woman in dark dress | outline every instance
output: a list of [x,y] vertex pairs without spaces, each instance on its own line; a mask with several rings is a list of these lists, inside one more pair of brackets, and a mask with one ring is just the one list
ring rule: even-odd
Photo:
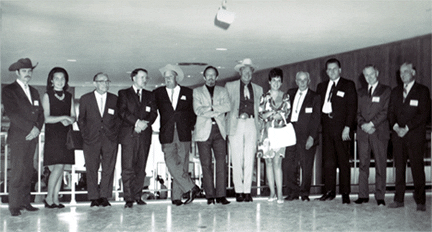
[[55,67],[49,73],[47,81],[47,91],[44,95],[42,102],[42,105],[44,109],[45,123],[45,136],[44,159],[44,165],[49,167],[51,173],[48,182],[48,192],[44,203],[46,208],[62,208],[65,206],[60,203],[58,198],[62,183],[62,178],[64,170],[65,164],[74,164],[74,151],[66,149],[66,140],[68,131],[72,128],[72,125],[76,119],[72,94],[66,91],[68,87],[68,74],[65,69],[59,67]]

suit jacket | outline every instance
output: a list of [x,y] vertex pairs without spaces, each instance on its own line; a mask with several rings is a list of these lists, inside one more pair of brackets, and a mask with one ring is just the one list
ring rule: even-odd
[[[314,144],[318,144],[319,140],[318,134],[319,136],[320,114],[321,111],[320,106],[320,95],[310,89],[309,89],[305,97],[299,112],[298,120],[295,124],[295,128],[297,139],[304,141],[310,136],[314,139]],[[294,101],[298,88],[294,88],[287,91],[290,98],[291,106],[294,106]]]
[[381,140],[388,140],[390,137],[389,124],[387,119],[388,111],[388,106],[390,98],[391,90],[389,86],[378,83],[371,97],[368,96],[368,88],[366,87],[358,90],[358,102],[357,121],[358,125],[357,132],[357,140],[368,140],[368,133],[364,132],[361,128],[362,125],[366,123],[372,122],[376,130],[374,133]]
[[[240,80],[230,82],[226,83],[225,87],[228,92],[230,100],[230,107],[231,109],[226,118],[227,122],[226,126],[228,135],[235,135],[236,131],[239,113],[240,99]],[[259,108],[260,98],[263,94],[263,88],[253,83],[251,83],[252,85],[254,97],[254,118],[255,124],[257,131],[258,136],[260,129],[260,124],[258,119],[259,113]]]
[[[225,119],[225,113],[230,111],[230,103],[227,90],[223,87],[215,86],[213,94],[213,98],[211,98],[208,88],[204,85],[205,86],[198,87],[193,90],[193,105],[194,111],[197,117],[195,128],[195,134],[194,141],[205,141],[209,138],[212,127],[212,122],[211,118],[214,118],[218,126],[219,130],[221,134],[224,139],[226,138]],[[212,110],[207,109],[211,107]]]
[[100,141],[102,133],[109,138],[108,139],[114,143],[118,143],[118,131],[120,122],[119,117],[119,111],[117,107],[117,96],[111,93],[107,92],[107,95],[103,117],[100,114],[99,109],[95,95],[94,90],[82,96],[80,99],[78,123],[83,139],[84,143],[90,145],[94,144]]
[[132,87],[118,91],[118,102],[117,106],[119,110],[119,114],[122,121],[121,125],[120,134],[120,143],[128,136],[135,135],[139,135],[134,131],[136,120],[143,120],[148,121],[148,127],[143,131],[139,134],[142,135],[147,134],[147,135],[152,133],[152,129],[151,125],[153,124],[157,117],[157,110],[155,98],[153,93],[142,88],[142,98],[140,103],[138,95]]
[[[356,122],[357,108],[357,95],[355,85],[353,81],[340,77],[338,84],[335,88],[331,98],[332,112],[333,119],[332,120],[332,125],[328,125],[322,124],[323,130],[332,133],[337,134],[342,133],[345,126],[350,127],[350,138],[353,138],[353,134],[355,129]],[[329,80],[319,83],[317,87],[317,92],[321,97],[321,109],[326,99],[325,99],[328,83],[329,85]],[[328,117],[328,116],[322,113],[322,117]]]
[[425,139],[426,129],[426,124],[430,116],[431,105],[429,89],[425,86],[415,82],[412,87],[406,98],[405,102],[403,102],[403,86],[399,85],[392,90],[390,99],[388,117],[390,124],[390,128],[393,128],[394,124],[398,123],[399,126],[402,127],[408,126],[409,130],[405,137],[409,137],[413,136],[413,139]]
[[186,142],[191,141],[192,137],[192,132],[196,120],[196,116],[193,110],[193,93],[192,89],[186,87],[180,86],[180,90],[179,97],[176,109],[173,109],[171,102],[166,90],[166,87],[160,87],[154,90],[156,100],[156,104],[159,111],[160,117],[160,127],[159,138],[161,144],[172,143],[174,135],[174,125],[176,125],[177,130],[180,142]]
[[38,91],[34,87],[29,86],[30,92],[32,98],[33,104],[31,104],[27,96],[24,91],[16,81],[4,87],[2,91],[2,101],[4,105],[4,109],[6,114],[10,120],[10,125],[8,133],[8,143],[12,143],[18,141],[23,141],[33,128],[33,127],[37,127],[40,131],[43,125],[44,119],[43,110]]

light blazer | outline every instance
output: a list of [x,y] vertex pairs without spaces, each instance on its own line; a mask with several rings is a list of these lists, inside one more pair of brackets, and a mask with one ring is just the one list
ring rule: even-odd
[[151,126],[157,118],[157,110],[155,98],[153,93],[142,88],[142,98],[140,103],[138,96],[135,91],[133,87],[132,87],[118,91],[118,101],[117,106],[119,110],[119,114],[122,121],[120,129],[120,142],[122,143],[128,140],[124,140],[127,136],[138,135],[135,131],[135,124],[138,119],[148,121],[148,126],[140,135],[144,136],[146,134],[151,136],[152,132],[152,128]]
[[179,98],[177,104],[176,109],[173,109],[171,102],[166,90],[166,87],[159,87],[153,91],[155,95],[156,103],[160,116],[160,126],[159,139],[161,144],[172,143],[174,136],[174,125],[176,125],[177,130],[180,142],[187,142],[191,141],[192,137],[192,131],[194,127],[196,119],[196,116],[193,110],[193,93],[192,89],[186,87],[180,86]]
[[366,87],[358,90],[358,104],[357,121],[358,125],[357,130],[357,140],[368,140],[368,134],[361,129],[361,126],[366,123],[371,122],[373,123],[376,130],[373,134],[376,134],[379,140],[387,140],[390,138],[389,123],[387,118],[389,101],[390,99],[391,89],[389,86],[378,83],[371,97],[368,96],[368,88]]
[[84,143],[90,145],[94,144],[98,142],[102,133],[106,135],[113,143],[118,143],[118,131],[120,123],[119,116],[119,112],[117,106],[117,96],[111,93],[107,92],[107,96],[105,106],[103,117],[101,117],[98,106],[94,91],[92,91],[82,96],[80,99],[78,123],[83,139]]
[[193,105],[194,111],[197,117],[195,128],[194,139],[196,141],[205,141],[209,138],[212,126],[212,122],[211,118],[214,118],[218,126],[219,130],[221,134],[224,139],[226,138],[225,119],[225,113],[230,111],[230,103],[227,90],[223,87],[215,86],[213,96],[213,100],[211,97],[207,87],[205,86],[198,87],[193,90]]
[[10,120],[10,125],[8,133],[8,143],[25,140],[25,138],[30,132],[34,126],[41,130],[44,120],[43,110],[38,91],[34,87],[29,86],[30,92],[32,98],[33,104],[31,104],[24,91],[16,81],[4,87],[2,91],[2,101],[4,105],[4,109],[6,114]]
[[[320,119],[321,121],[320,114],[321,111],[320,106],[320,95],[310,89],[309,89],[305,97],[299,112],[298,120],[295,124],[296,135],[298,140],[306,141],[310,135],[314,140],[314,144],[318,144],[319,140],[319,133]],[[294,88],[287,91],[290,98],[291,106],[295,105],[294,104],[294,99],[299,88]],[[291,109],[292,112],[295,109]]]
[[[227,116],[227,124],[226,126],[228,135],[235,135],[236,131],[239,113],[240,99],[240,80],[230,82],[226,83],[225,87],[228,92],[230,100],[231,109]],[[258,119],[260,98],[263,94],[263,88],[253,83],[251,83],[252,85],[254,96],[254,117],[255,125],[257,130],[257,134],[259,134],[260,128],[260,124]]]

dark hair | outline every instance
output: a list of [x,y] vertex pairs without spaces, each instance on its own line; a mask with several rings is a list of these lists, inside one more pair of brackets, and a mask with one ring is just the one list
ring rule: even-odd
[[372,68],[377,71],[378,70],[376,66],[372,64],[368,64],[364,66],[363,70],[367,68]]
[[130,76],[132,81],[133,81],[133,77],[137,75],[139,71],[143,71],[144,72],[148,75],[148,71],[146,69],[140,68],[138,68],[132,71]]
[[339,60],[335,58],[331,58],[327,60],[325,64],[325,67],[327,70],[328,64],[332,63],[336,63],[337,64],[339,68],[341,68],[341,64]]
[[209,69],[214,69],[216,73],[216,78],[219,74],[219,73],[216,67],[212,66],[208,66],[204,69],[203,74],[204,78],[205,77],[206,71]]
[[49,72],[47,80],[47,85],[46,87],[47,91],[55,89],[54,88],[52,81],[55,73],[63,73],[65,78],[65,84],[63,88],[64,92],[68,87],[68,85],[69,77],[67,72],[64,68],[60,67],[55,67]]
[[271,81],[271,79],[275,77],[279,77],[281,78],[281,82],[283,82],[283,71],[279,68],[272,68],[274,69],[270,70],[268,77],[268,80]]
[[94,81],[96,81],[96,79],[99,75],[103,75],[109,78],[108,74],[102,72],[98,72],[98,73],[94,75],[93,80]]

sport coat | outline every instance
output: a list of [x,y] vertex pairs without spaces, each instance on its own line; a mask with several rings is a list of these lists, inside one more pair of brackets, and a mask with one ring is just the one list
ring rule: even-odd
[[161,144],[173,143],[174,133],[174,124],[176,127],[179,139],[182,142],[187,142],[191,141],[192,137],[192,131],[194,127],[196,119],[196,116],[193,110],[193,93],[192,89],[186,87],[180,86],[180,90],[177,104],[176,109],[173,109],[171,102],[166,90],[166,87],[159,87],[153,91],[155,95],[157,108],[158,108],[160,116],[160,126],[159,139]]
[[[305,97],[299,112],[298,119],[294,126],[295,128],[297,139],[302,141],[306,140],[310,135],[314,140],[314,145],[319,143],[319,139],[318,134],[319,136],[320,114],[321,111],[320,106],[320,95],[310,89],[309,88]],[[288,89],[288,94],[290,98],[291,106],[295,105],[294,104],[294,100],[298,90],[298,88]]]
[[122,121],[121,125],[120,134],[120,139],[121,143],[127,136],[137,134],[134,129],[135,129],[135,123],[139,120],[143,120],[148,121],[148,127],[144,131],[139,134],[143,135],[146,133],[152,134],[152,129],[151,125],[153,124],[157,117],[157,108],[155,98],[153,93],[142,88],[142,95],[141,103],[133,87],[125,89],[118,91],[118,102],[117,106],[119,110],[119,114]]
[[193,91],[193,105],[194,111],[197,116],[196,124],[195,126],[194,141],[207,141],[210,135],[212,126],[212,122],[211,118],[214,118],[218,126],[219,130],[221,134],[224,139],[226,138],[225,119],[225,113],[230,111],[230,103],[227,90],[223,87],[217,86],[214,87],[213,98],[212,98],[208,89],[204,84],[203,86],[195,88]]
[[78,123],[83,139],[84,143],[89,145],[96,144],[99,140],[102,133],[106,135],[110,141],[114,143],[118,143],[118,131],[120,123],[119,116],[119,111],[117,107],[117,96],[111,93],[107,92],[107,96],[105,106],[103,117],[100,114],[99,109],[95,95],[94,90],[82,96],[80,99]]
[[[228,135],[235,135],[236,131],[239,113],[240,101],[240,79],[235,81],[229,82],[226,83],[225,87],[228,93],[230,100],[230,107],[231,109],[226,118],[227,122],[226,126]],[[257,134],[259,134],[260,128],[260,124],[258,119],[260,98],[263,94],[263,88],[251,82],[254,96],[254,117],[255,125],[257,130]]]
[[4,105],[4,109],[6,114],[10,120],[10,125],[8,133],[8,144],[17,141],[23,141],[33,128],[35,125],[40,131],[44,123],[44,119],[43,110],[38,91],[33,87],[29,85],[30,92],[32,99],[33,103],[30,103],[29,99],[20,85],[16,81],[4,87],[2,91],[2,101]]
[[373,134],[376,134],[379,140],[388,140],[390,137],[389,125],[387,117],[388,113],[388,107],[390,98],[391,90],[389,86],[378,83],[371,97],[368,96],[368,88],[366,87],[362,88],[358,90],[358,100],[357,123],[358,126],[357,131],[357,140],[368,140],[368,133],[364,132],[361,128],[362,125],[366,123],[372,122],[376,130]]
[[392,90],[390,99],[388,117],[390,124],[391,129],[397,122],[400,127],[408,126],[409,130],[406,136],[410,137],[414,135],[413,139],[425,139],[426,129],[426,124],[430,116],[431,108],[430,93],[428,87],[425,86],[416,82],[415,82],[412,87],[406,98],[405,102],[403,102],[403,86],[399,85]]
[[[357,95],[355,85],[353,81],[340,77],[337,85],[335,88],[331,98],[332,112],[332,125],[322,125],[324,130],[326,130],[331,133],[342,133],[345,126],[350,127],[350,138],[353,138],[353,134],[355,129],[356,122],[357,108]],[[325,100],[327,88],[329,83],[329,80],[319,83],[317,87],[317,92],[321,97],[321,108],[323,105]],[[328,117],[328,116],[322,113],[322,117]]]

